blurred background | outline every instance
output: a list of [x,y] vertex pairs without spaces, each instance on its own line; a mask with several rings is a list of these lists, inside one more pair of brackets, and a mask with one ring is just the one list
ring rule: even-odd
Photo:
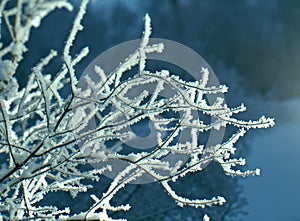
[[[178,193],[192,198],[222,195],[228,200],[226,206],[205,209],[179,208],[168,197],[157,184],[137,185],[130,185],[116,198],[116,203],[129,202],[133,207],[127,214],[114,214],[115,218],[123,215],[130,220],[182,220],[200,220],[205,211],[211,216],[212,220],[227,221],[234,220],[257,221],[265,220],[280,221],[300,221],[300,215],[300,171],[299,127],[300,123],[300,26],[300,0],[294,0],[159,0],[145,1],[139,0],[95,0],[90,3],[84,22],[84,31],[79,34],[72,52],[76,54],[83,46],[89,45],[91,53],[77,68],[77,74],[80,75],[91,61],[105,50],[119,43],[140,38],[143,28],[143,16],[148,12],[152,20],[152,37],[173,40],[192,48],[208,62],[221,82],[230,88],[225,97],[228,104],[232,107],[244,102],[249,110],[239,116],[245,119],[256,119],[262,114],[276,118],[276,126],[270,129],[251,132],[241,139],[237,145],[240,150],[237,154],[245,157],[248,163],[246,169],[261,168],[261,177],[249,177],[245,179],[226,177],[217,165],[212,164],[202,173],[187,176],[174,186]],[[61,52],[76,12],[71,13],[62,10],[51,13],[44,21],[39,29],[34,30],[28,46],[31,50],[25,54],[25,58],[18,71],[17,76],[21,85],[26,83],[26,75],[35,64],[52,48]],[[73,211],[77,212],[92,202],[88,197],[82,196],[86,203],[81,200],[73,200],[65,195],[65,199],[73,204]],[[45,71],[54,74],[60,66],[61,60],[57,58]],[[105,185],[100,184],[92,192],[100,194]],[[78,6],[80,0],[74,0],[74,4]]]

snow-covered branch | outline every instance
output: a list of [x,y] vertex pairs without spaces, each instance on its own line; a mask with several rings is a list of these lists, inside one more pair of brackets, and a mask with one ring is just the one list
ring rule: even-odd
[[[234,145],[249,129],[266,128],[274,125],[274,119],[263,117],[254,121],[237,120],[234,115],[245,110],[244,105],[230,109],[220,95],[211,105],[205,97],[210,94],[221,95],[229,89],[224,85],[207,86],[210,72],[205,66],[198,70],[203,79],[196,81],[186,81],[167,70],[152,72],[146,69],[147,56],[151,53],[163,53],[164,44],[150,44],[151,22],[149,15],[145,16],[145,26],[140,45],[111,73],[106,73],[98,66],[93,67],[98,81],[87,76],[84,77],[85,88],[79,86],[74,67],[90,52],[86,46],[74,57],[70,51],[77,34],[83,27],[81,23],[89,0],[82,1],[63,52],[63,61],[59,73],[51,76],[43,73],[43,69],[59,52],[52,50],[33,68],[25,88],[19,89],[15,76],[17,68],[23,57],[23,53],[27,50],[26,44],[30,37],[32,27],[37,28],[44,17],[57,8],[73,9],[72,5],[66,0],[18,0],[17,5],[12,7],[4,0],[0,4],[1,29],[5,24],[12,41],[5,47],[1,42],[0,60],[0,154],[5,160],[0,173],[0,219],[15,220],[35,219],[44,220],[60,219],[65,220],[87,219],[116,220],[109,217],[108,212],[125,211],[130,209],[129,205],[111,205],[111,199],[128,184],[139,180],[145,175],[158,182],[179,206],[201,207],[224,204],[226,200],[221,195],[208,199],[189,199],[178,195],[171,184],[189,173],[201,172],[211,161],[217,162],[228,176],[238,176],[259,175],[259,170],[241,172],[233,168],[237,165],[244,165],[246,160],[231,158],[235,151]],[[99,196],[90,195],[95,202],[90,209],[79,214],[74,214],[68,207],[61,209],[54,205],[38,206],[48,193],[60,191],[69,192],[73,198],[93,187],[82,182],[87,179],[100,182],[100,176],[115,170],[113,163],[115,159],[128,165],[117,172],[106,192]],[[128,129],[144,120],[151,122],[156,130],[156,146],[149,151],[123,153],[121,145],[110,145],[109,141],[124,143],[134,140],[137,135]],[[223,128],[230,124],[237,128],[237,132],[225,142],[212,146],[206,146],[200,143],[199,136],[202,132]],[[197,117],[197,111],[216,120],[208,124]],[[102,167],[83,170],[81,165],[101,163]],[[131,77],[126,77],[126,72],[138,66],[138,73]],[[66,98],[61,92],[66,86],[73,92]],[[93,128],[89,127],[91,121],[96,122]],[[166,90],[172,93],[167,96],[163,95]],[[181,141],[182,133],[188,138]],[[210,220],[205,214],[204,220]],[[175,163],[173,155],[177,156]]]

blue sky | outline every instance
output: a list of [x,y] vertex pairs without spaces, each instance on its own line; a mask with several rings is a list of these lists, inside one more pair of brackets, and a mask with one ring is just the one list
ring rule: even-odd
[[295,221],[300,220],[299,200],[300,198],[300,176],[299,174],[300,162],[299,158],[300,154],[300,136],[299,132],[300,118],[299,109],[300,111],[300,99],[296,98],[281,102],[276,105],[277,110],[276,119],[277,125],[273,128],[258,135],[250,142],[252,152],[247,158],[247,162],[250,167],[257,167],[261,168],[261,177],[250,177],[243,180],[243,184],[245,188],[245,194],[248,200],[249,205],[247,207],[250,215],[244,221],[264,220],[281,221]]

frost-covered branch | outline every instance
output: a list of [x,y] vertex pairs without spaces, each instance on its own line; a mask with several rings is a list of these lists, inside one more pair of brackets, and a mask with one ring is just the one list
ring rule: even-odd
[[[141,41],[137,49],[131,54],[111,73],[107,73],[98,66],[94,66],[95,79],[85,75],[83,79],[84,87],[80,86],[76,76],[75,67],[89,52],[86,46],[75,56],[71,55],[71,48],[78,32],[84,28],[81,23],[89,0],[82,1],[63,52],[63,59],[60,71],[51,75],[44,74],[43,70],[58,53],[52,50],[33,68],[25,88],[20,90],[14,75],[25,51],[31,29],[39,26],[42,19],[55,8],[65,8],[72,11],[71,3],[63,0],[48,1],[44,0],[18,0],[16,6],[8,8],[7,1],[3,0],[0,4],[1,29],[4,24],[10,33],[11,41],[6,47],[1,43],[0,58],[0,156],[5,158],[4,167],[0,172],[0,219],[21,220],[29,219],[50,220],[54,219],[69,220],[83,219],[116,220],[109,217],[109,212],[126,211],[130,209],[129,204],[113,206],[111,201],[125,186],[146,176],[159,183],[176,203],[180,206],[202,207],[225,203],[225,197],[217,196],[210,199],[189,199],[178,195],[171,184],[189,173],[201,172],[212,161],[217,162],[228,176],[238,176],[259,175],[259,170],[243,171],[233,169],[237,165],[244,165],[246,160],[231,158],[235,151],[234,145],[249,129],[266,128],[274,125],[274,119],[263,117],[255,121],[244,121],[234,118],[235,114],[247,110],[243,104],[236,108],[229,108],[220,95],[211,105],[205,97],[210,94],[221,95],[229,89],[225,86],[208,86],[209,72],[206,67],[200,68],[201,80],[185,81],[167,70],[150,71],[146,69],[147,56],[151,53],[163,53],[164,44],[150,44],[151,22],[149,15],[145,16],[145,26]],[[100,182],[100,176],[111,171],[117,172],[106,191],[99,196],[90,195],[95,202],[89,209],[75,215],[69,208],[59,209],[55,205],[39,206],[39,202],[50,192],[62,191],[70,193],[74,199],[79,192],[85,192],[93,186],[81,182],[87,179]],[[156,146],[149,151],[124,153],[121,149],[127,147],[118,144],[132,141],[137,137],[129,128],[140,123],[143,119],[150,121],[156,130]],[[226,127],[228,124],[237,128],[237,132],[225,142],[212,146],[201,144],[198,138],[201,133]],[[117,160],[128,165],[118,172],[112,162]],[[210,117],[214,117],[215,122],[206,122],[198,117],[198,112]],[[101,163],[102,167],[83,170],[82,165]],[[130,77],[126,77],[126,72],[137,66],[139,72]],[[67,87],[72,91],[68,97],[64,96],[62,90]],[[94,127],[90,127],[91,120],[95,122]],[[187,139],[180,139],[183,133]],[[177,155],[175,163],[172,155]],[[171,92],[165,97],[165,91]],[[112,140],[116,145],[109,144]],[[209,220],[207,215],[203,220]]]

